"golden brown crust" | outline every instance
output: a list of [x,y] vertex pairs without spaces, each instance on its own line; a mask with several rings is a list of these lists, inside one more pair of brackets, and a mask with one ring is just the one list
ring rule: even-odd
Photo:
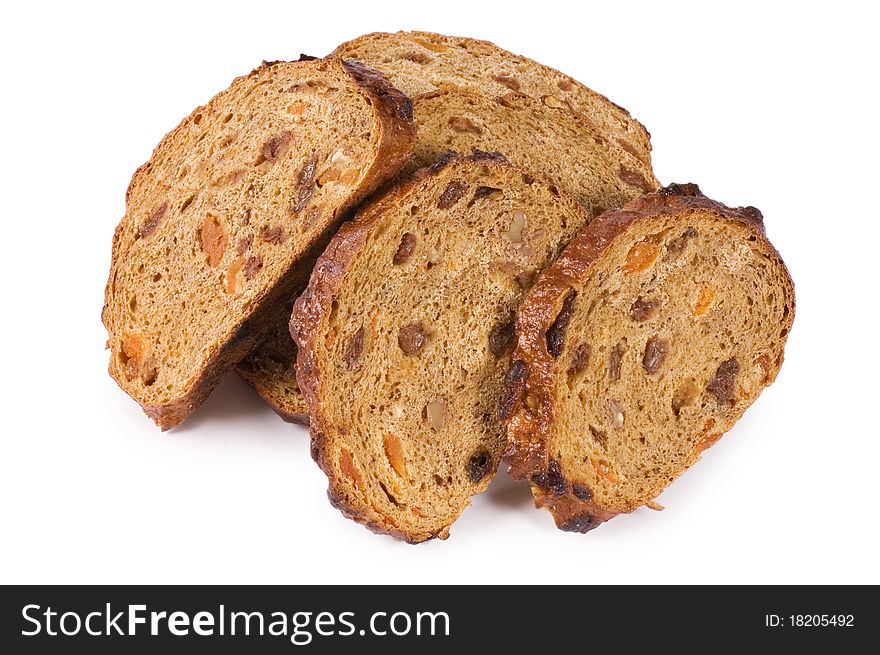
[[[566,296],[589,276],[592,268],[619,235],[641,219],[665,215],[681,215],[696,211],[712,211],[727,219],[751,227],[767,250],[781,263],[778,253],[766,239],[761,213],[754,207],[729,208],[704,196],[695,184],[673,184],[659,191],[642,196],[619,209],[607,212],[597,218],[572,240],[557,260],[543,272],[520,307],[516,327],[517,343],[505,381],[505,390],[500,403],[499,413],[507,425],[508,449],[506,453],[511,477],[531,482],[536,507],[546,507],[552,514],[558,527],[564,531],[586,532],[620,513],[598,504],[590,491],[564,478],[559,462],[549,458],[549,447],[555,428],[553,403],[555,359],[548,351],[545,336],[557,319]],[[794,304],[788,318],[790,326],[794,313]],[[776,375],[774,371],[769,377],[768,385]]]
[[[204,401],[226,372],[253,350],[272,322],[266,318],[272,308],[283,302],[292,295],[298,279],[302,277],[300,267],[309,265],[332,234],[334,229],[361,200],[386,180],[392,178],[408,159],[415,137],[415,127],[412,117],[412,106],[409,98],[392,86],[382,74],[358,63],[347,62],[331,57],[321,61],[330,64],[337,62],[370,99],[377,112],[380,128],[378,138],[379,150],[372,165],[363,178],[357,193],[353,195],[347,207],[341,208],[334,223],[328,226],[315,240],[308,252],[271,288],[258,297],[250,314],[242,317],[229,340],[217,348],[185,394],[161,406],[142,404],[143,410],[163,430],[170,429],[181,422]],[[107,316],[119,254],[122,222],[114,232],[110,277],[105,288],[105,302],[101,317],[109,330]],[[137,169],[126,193],[127,205],[135,180],[150,169],[152,159]],[[164,139],[162,143],[186,126],[187,122],[203,108],[199,106]],[[245,77],[258,74],[262,70],[280,62],[264,62]],[[121,388],[125,389],[111,360],[109,371]],[[313,61],[309,58],[300,61]]]
[[307,413],[293,412],[288,412],[278,408],[269,403],[270,406],[276,414],[282,418],[285,422],[303,426],[305,427],[309,427],[310,421]]
[[448,535],[448,526],[432,535],[413,535],[377,522],[347,503],[332,463],[325,455],[328,438],[324,423],[321,392],[322,382],[317,359],[318,346],[317,341],[322,321],[332,309],[333,300],[343,284],[346,274],[363,246],[373,226],[389,208],[396,206],[411,189],[427,178],[436,175],[454,160],[464,160],[484,162],[507,162],[501,154],[476,151],[466,158],[452,152],[442,154],[433,165],[417,172],[408,180],[392,187],[360,211],[354,219],[341,227],[315,265],[308,286],[295,302],[290,322],[290,332],[297,345],[297,382],[309,409],[312,457],[329,478],[328,496],[332,504],[346,516],[379,534],[387,534],[410,543],[419,543],[434,538],[445,539]]

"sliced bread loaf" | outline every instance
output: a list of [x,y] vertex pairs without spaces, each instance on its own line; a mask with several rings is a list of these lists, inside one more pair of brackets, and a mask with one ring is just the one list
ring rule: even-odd
[[582,114],[582,119],[594,123],[600,134],[629,151],[646,165],[650,163],[650,137],[646,129],[624,109],[561,72],[502,49],[490,42],[425,32],[369,33],[339,46],[333,54],[357,60],[383,71],[396,86],[412,97],[450,86],[471,89],[491,98],[512,94],[526,94],[551,107],[569,106]]
[[[510,93],[500,99],[489,98],[478,93],[459,89],[444,89],[413,98],[413,104],[418,133],[412,158],[402,173],[408,174],[434,161],[438,155],[450,149],[460,152],[470,152],[474,149],[502,152],[511,163],[542,174],[583,202],[603,209],[619,207],[643,193],[660,188],[650,166],[636,159],[613,142],[606,139],[567,106],[553,107],[524,94]],[[283,418],[299,422],[305,419],[305,403],[295,381],[295,347],[288,333],[286,320],[281,320],[266,343],[255,349],[239,367],[239,372]]]
[[516,324],[517,344],[506,377],[500,412],[508,427],[510,475],[530,481],[537,505],[549,508],[561,530],[586,532],[609,518],[651,502],[669,483],[700,458],[701,453],[721,437],[777,375],[795,310],[793,285],[781,257],[765,237],[761,215],[754,207],[731,209],[704,197],[695,185],[674,185],[598,217],[568,245],[559,259],[542,274],[520,307]]
[[[485,489],[495,472],[507,441],[496,410],[511,347],[514,312],[532,279],[590,217],[589,211],[556,187],[506,163],[501,156],[478,152],[467,158],[448,155],[361,209],[355,219],[341,228],[315,266],[307,289],[295,302],[290,328],[299,348],[296,373],[310,412],[313,456],[329,478],[329,497],[344,514],[374,530],[414,542],[445,536],[471,496]],[[608,199],[597,195],[597,204],[606,204]]]
[[251,350],[271,322],[270,312],[292,295],[301,264],[311,261],[343,217],[344,211],[398,171],[409,157],[414,131],[410,101],[378,73],[360,64],[330,58],[323,60],[265,63],[198,108],[160,142],[149,161],[136,171],[127,192],[125,214],[114,235],[111,266],[102,317],[109,334],[110,374],[164,430],[179,423],[204,399],[225,371]]

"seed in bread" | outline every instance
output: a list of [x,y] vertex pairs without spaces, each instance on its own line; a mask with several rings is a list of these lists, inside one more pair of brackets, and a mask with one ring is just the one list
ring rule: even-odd
[[450,526],[475,494],[488,487],[507,443],[495,409],[510,355],[513,314],[532,279],[590,217],[590,211],[542,179],[506,163],[500,156],[477,153],[470,157],[447,156],[361,209],[355,219],[341,228],[315,266],[309,285],[294,305],[290,331],[298,345],[297,375],[310,412],[313,455],[329,478],[329,497],[346,515],[374,529],[414,542],[447,537]]
[[318,252],[350,207],[399,170],[408,157],[414,137],[410,101],[376,72],[358,63],[332,59],[265,63],[193,112],[159,143],[150,160],[136,171],[126,194],[126,212],[114,235],[111,267],[102,317],[109,334],[110,374],[164,430],[177,424],[199,405],[227,370],[251,350],[266,329],[272,311],[291,296],[300,270]]
[[793,285],[781,257],[765,237],[761,215],[754,207],[731,209],[704,197],[695,185],[672,185],[598,217],[570,242],[558,260],[541,275],[520,307],[516,327],[517,341],[499,410],[508,430],[510,475],[530,482],[537,506],[547,507],[562,530],[585,532],[616,515],[647,505],[727,431],[778,373],[795,306]]

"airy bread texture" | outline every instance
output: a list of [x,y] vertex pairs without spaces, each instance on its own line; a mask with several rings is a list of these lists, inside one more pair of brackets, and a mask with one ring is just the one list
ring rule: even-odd
[[616,515],[649,503],[728,430],[778,373],[795,308],[793,283],[778,253],[765,237],[761,215],[754,207],[731,209],[704,197],[695,185],[673,185],[598,217],[569,244],[557,261],[542,274],[519,309],[516,327],[517,343],[506,377],[500,412],[508,427],[510,475],[530,481],[537,506],[547,507],[561,530],[585,532]]
[[[656,190],[659,186],[650,166],[637,159],[614,142],[603,137],[594,127],[566,105],[555,107],[523,94],[510,92],[499,100],[461,89],[444,89],[413,98],[413,105],[418,134],[412,157],[401,174],[408,175],[432,162],[444,151],[470,152],[474,149],[502,152],[511,163],[543,175],[584,203],[599,207],[597,211],[621,206],[644,192]],[[239,372],[284,419],[302,423],[307,421],[305,403],[295,381],[295,348],[283,320],[278,322],[270,338],[252,352],[239,367]]]
[[376,72],[360,64],[332,59],[265,63],[196,110],[160,142],[149,161],[135,172],[126,196],[126,212],[114,235],[111,267],[102,316],[109,335],[110,374],[164,430],[179,423],[210,393],[222,374],[252,349],[272,321],[273,313],[293,294],[303,263],[312,261],[350,207],[398,171],[410,155],[414,131],[410,101]]
[[581,113],[582,120],[593,123],[600,134],[624,148],[645,164],[650,164],[650,134],[627,111],[563,73],[503,49],[487,41],[417,31],[392,33],[373,33],[361,36],[338,47],[333,53],[344,58],[357,60],[384,72],[395,86],[411,97],[451,86],[472,90],[490,98],[515,94],[525,94],[552,108],[567,106]]
[[343,226],[317,262],[307,289],[295,302],[290,328],[299,348],[297,364],[298,381],[309,407],[313,456],[329,478],[329,497],[345,515],[373,529],[413,542],[444,537],[473,494],[484,491],[494,474],[507,441],[496,410],[512,342],[514,312],[532,280],[588,220],[591,211],[550,184],[506,163],[501,156],[478,152],[467,158],[448,155],[358,211],[356,218]]

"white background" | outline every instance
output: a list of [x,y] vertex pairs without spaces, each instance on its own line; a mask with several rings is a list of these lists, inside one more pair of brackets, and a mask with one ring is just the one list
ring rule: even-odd
[[[880,583],[878,499],[880,372],[877,284],[880,255],[877,18],[865,3],[834,2],[825,10],[800,3],[651,3],[444,2],[426,2],[145,3],[16,3],[5,5],[0,37],[2,156],[2,443],[0,447],[0,582],[180,583],[501,582]],[[161,137],[194,108],[265,59],[292,59],[302,52],[320,55],[362,32],[422,29],[485,38],[567,72],[626,107],[653,133],[655,171],[661,181],[697,181],[706,193],[729,204],[754,204],[763,210],[770,236],[789,264],[797,289],[797,315],[780,376],[729,434],[659,498],[666,511],[638,510],[584,536],[557,532],[548,513],[532,509],[528,490],[501,474],[454,526],[450,540],[414,547],[369,533],[331,508],[325,497],[326,479],[309,458],[306,430],[284,424],[239,380],[231,376],[183,427],[162,435],[109,377],[100,313],[114,227],[122,215],[127,181]]]

